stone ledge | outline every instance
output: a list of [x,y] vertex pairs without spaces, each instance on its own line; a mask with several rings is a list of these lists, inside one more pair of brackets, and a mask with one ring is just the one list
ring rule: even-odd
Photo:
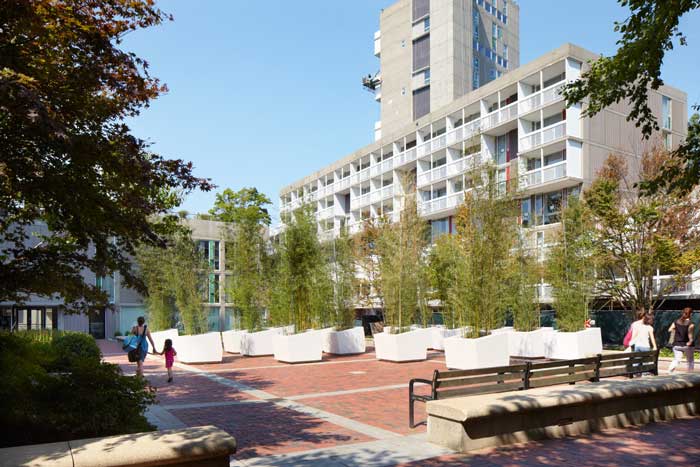
[[229,465],[229,456],[237,451],[236,440],[225,432],[213,426],[204,426],[185,429],[151,432],[100,438],[87,439],[65,442],[0,449],[0,467],[18,466],[27,467],[39,466],[76,467],[126,467],[169,466],[181,467],[190,466],[200,466],[221,467]]

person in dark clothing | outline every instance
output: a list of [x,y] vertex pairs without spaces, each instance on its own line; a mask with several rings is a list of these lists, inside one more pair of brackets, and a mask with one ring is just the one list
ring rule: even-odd
[[673,348],[674,358],[669,368],[669,372],[673,372],[676,368],[685,354],[688,371],[693,371],[694,367],[694,348],[693,343],[694,329],[694,325],[691,320],[692,308],[687,307],[683,309],[681,317],[670,326],[669,332],[673,334]]

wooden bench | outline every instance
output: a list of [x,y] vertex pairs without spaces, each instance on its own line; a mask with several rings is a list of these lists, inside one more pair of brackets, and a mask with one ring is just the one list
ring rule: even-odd
[[[594,357],[572,360],[561,360],[538,363],[530,362],[502,367],[468,370],[451,370],[445,371],[435,370],[431,380],[416,378],[409,380],[409,428],[415,428],[414,403],[471,395],[495,393],[567,384],[573,385],[583,381],[595,382],[603,378],[626,376],[630,378],[643,373],[658,375],[658,351],[603,354]],[[415,383],[430,385],[429,394],[415,394]]]
[[683,374],[636,379],[611,379],[584,385],[552,387],[547,386],[528,390],[476,395],[427,402],[428,424],[428,441],[462,452],[523,442],[545,438],[557,438],[613,428],[618,428],[691,416],[700,415],[700,374]]

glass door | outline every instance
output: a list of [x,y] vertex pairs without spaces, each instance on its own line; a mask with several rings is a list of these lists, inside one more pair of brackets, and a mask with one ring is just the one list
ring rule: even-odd
[[96,339],[105,339],[105,309],[100,310],[96,310],[89,312],[89,331],[92,336]]

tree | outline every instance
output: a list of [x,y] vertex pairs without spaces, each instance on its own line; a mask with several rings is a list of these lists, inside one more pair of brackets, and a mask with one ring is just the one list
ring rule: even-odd
[[524,242],[524,233],[520,232],[512,249],[506,277],[506,286],[504,292],[504,300],[513,317],[513,326],[516,331],[532,331],[540,327],[540,307],[537,292],[537,286],[540,281],[541,274],[537,260],[526,248]]
[[273,293],[273,305],[271,311],[273,322],[278,325],[294,324],[296,332],[327,326],[330,321],[329,304],[333,303],[333,287],[328,260],[324,257],[318,237],[315,215],[310,206],[304,205],[294,212],[282,235],[282,239],[280,244],[275,275],[275,285],[277,290]]
[[380,231],[380,227],[379,222],[375,219],[368,219],[363,222],[362,229],[352,237],[353,247],[353,256],[357,271],[357,298],[360,304],[368,308],[372,308],[377,305],[381,294],[381,288],[379,264],[377,253],[377,241]]
[[354,326],[354,303],[357,279],[355,263],[353,253],[353,239],[348,235],[347,228],[342,228],[339,236],[324,245],[327,250],[331,250],[326,254],[331,261],[331,267],[333,283],[333,322],[337,330],[348,329]]
[[169,213],[185,193],[196,189],[211,190],[210,181],[193,176],[191,163],[163,157],[150,151],[148,143],[133,136],[123,119],[135,117],[167,88],[149,74],[146,61],[119,48],[124,35],[135,30],[158,25],[170,18],[154,6],[154,0],[84,2],[77,0],[8,0],[0,8],[0,146],[3,150],[0,165],[0,301],[23,301],[32,293],[47,296],[59,293],[71,309],[84,310],[107,303],[107,295],[94,285],[85,283],[80,271],[88,269],[103,277],[118,270],[126,284],[144,293],[146,287],[131,267],[130,259],[139,243],[163,248],[166,234],[175,223],[175,216]]
[[[637,311],[652,311],[674,288],[686,285],[690,280],[690,275],[700,267],[700,232],[696,229],[700,216],[700,203],[695,195],[690,195],[678,190],[671,191],[663,190],[656,192],[641,191],[634,186],[635,180],[646,181],[654,178],[673,156],[658,146],[642,155],[638,173],[631,172],[623,157],[615,155],[610,156],[585,195],[585,201],[595,225],[594,238],[598,269],[598,287],[601,293],[623,307]],[[672,280],[662,282],[654,278],[659,274],[672,275]]]
[[[617,51],[612,57],[602,57],[591,64],[591,68],[579,79],[565,87],[563,93],[569,106],[587,100],[583,116],[593,116],[609,105],[623,101],[629,101],[633,107],[627,119],[636,123],[647,138],[660,128],[648,102],[648,89],[658,89],[662,85],[661,68],[665,54],[676,45],[686,45],[686,38],[678,29],[679,19],[687,13],[700,8],[700,0],[618,0],[621,5],[630,9],[630,15],[624,22],[615,22],[615,31],[621,33]],[[657,190],[669,176],[682,174],[676,178],[677,186],[688,192],[700,181],[700,139],[697,135],[700,130],[700,120],[691,121],[691,130],[696,136],[687,140],[674,153],[674,158],[680,162],[663,169],[647,188]]]
[[402,332],[408,329],[408,326],[415,323],[416,313],[419,309],[421,299],[420,295],[421,281],[424,277],[425,261],[424,251],[427,246],[427,223],[418,215],[415,190],[410,189],[412,181],[406,180],[403,185],[409,187],[408,193],[404,196],[402,208],[398,222],[382,221],[376,241],[376,252],[378,263],[381,295],[384,306],[384,323],[391,327],[391,332]]
[[450,299],[450,292],[453,287],[459,286],[457,276],[457,269],[459,268],[462,257],[457,237],[454,235],[442,235],[436,241],[429,254],[428,260],[430,283],[433,293],[433,297],[441,303],[444,324],[449,328],[454,328],[458,327],[457,319],[455,315],[454,305]]
[[589,305],[595,289],[596,282],[593,249],[593,226],[589,213],[584,204],[578,197],[570,196],[567,201],[567,206],[562,210],[561,227],[555,243],[548,253],[545,277],[552,287],[553,305],[559,330],[567,332],[574,332],[584,329],[589,311]]
[[207,317],[201,300],[205,282],[205,274],[209,267],[197,248],[189,230],[181,227],[170,236],[165,249],[144,245],[138,248],[136,254],[136,261],[139,267],[141,278],[148,288],[146,303],[150,324],[154,330],[170,328],[180,321],[186,334],[197,334],[208,331]]
[[269,198],[254,188],[244,188],[236,192],[226,188],[222,194],[217,194],[214,208],[210,212],[213,219],[228,223],[226,235],[227,239],[226,257],[228,266],[233,272],[225,286],[233,299],[234,305],[241,313],[243,327],[250,331],[258,330],[262,325],[263,313],[269,302],[270,266],[265,231],[271,221],[267,208],[271,203]]
[[472,178],[473,189],[466,194],[464,203],[459,209],[456,217],[457,235],[460,251],[460,258],[456,272],[456,282],[449,295],[460,327],[467,325],[471,326],[470,337],[479,337],[482,331],[487,333],[504,322],[506,307],[505,294],[509,255],[516,228],[517,206],[511,195],[496,179],[496,171],[488,165],[474,171]]

